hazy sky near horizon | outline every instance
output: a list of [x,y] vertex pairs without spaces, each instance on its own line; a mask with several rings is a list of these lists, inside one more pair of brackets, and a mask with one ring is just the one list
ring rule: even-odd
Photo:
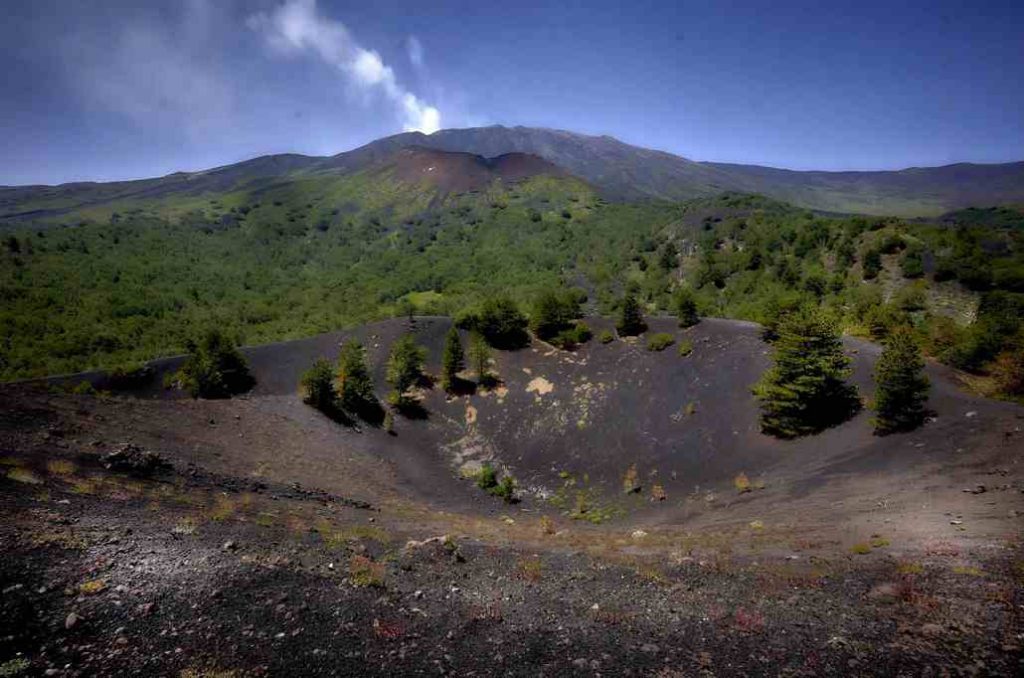
[[406,129],[433,129],[497,124],[541,126],[598,134],[700,160],[760,164],[797,169],[890,169],[962,162],[1024,161],[1024,1],[690,2],[423,2],[311,0],[93,0],[5,0],[0,25],[0,61],[4,69],[0,114],[0,185],[136,178],[211,167],[270,153],[333,154]]

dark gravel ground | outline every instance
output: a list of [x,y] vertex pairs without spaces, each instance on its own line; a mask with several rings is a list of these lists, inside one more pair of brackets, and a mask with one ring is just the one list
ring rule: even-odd
[[[428,419],[398,422],[396,437],[372,428],[345,429],[303,406],[294,393],[297,376],[317,355],[333,356],[341,334],[248,351],[260,384],[250,396],[215,403],[176,399],[152,388],[106,398],[62,395],[30,384],[0,388],[0,675],[228,676],[369,675],[1019,675],[1024,671],[1024,580],[1021,407],[964,396],[942,368],[931,367],[935,420],[915,434],[875,439],[864,416],[814,439],[780,444],[750,430],[757,417],[744,384],[754,379],[766,360],[754,327],[712,320],[687,333],[696,348],[690,359],[617,342],[566,355],[541,346],[496,358],[504,389],[448,401],[436,391],[423,394]],[[457,477],[459,465],[485,458],[516,473],[526,490],[519,505],[507,506]],[[127,440],[164,456],[173,466],[149,478],[106,469],[101,457]],[[558,492],[567,475],[610,514],[597,524],[575,519],[543,492]],[[391,339],[409,327],[400,320],[359,329],[378,365]],[[418,319],[414,327],[436,362],[447,325],[439,319]],[[857,381],[866,386],[875,346],[853,341]],[[623,498],[620,473],[635,462],[643,478],[643,492]],[[740,493],[732,482],[738,471],[767,482],[764,488]],[[653,502],[649,487],[662,483],[669,498]],[[687,402],[697,402],[696,414],[672,418]]]
[[[495,545],[467,536],[415,545],[391,525],[378,527],[379,512],[332,497],[271,485],[249,488],[201,473],[144,481],[111,474],[94,494],[77,493],[68,476],[48,476],[44,470],[25,465],[42,481],[30,494],[7,480],[0,487],[7,522],[0,533],[6,557],[0,563],[0,660],[21,656],[31,662],[24,675],[408,675],[420,674],[489,675],[874,675],[966,673],[1009,676],[1020,672],[1021,552],[1009,548],[981,555],[939,550],[911,562],[873,554],[862,561],[840,555],[793,560],[722,554],[710,560],[669,552],[650,559],[596,558],[560,545],[556,536],[542,549]],[[267,511],[296,516],[300,526],[259,523]],[[215,517],[224,496],[236,507],[228,516]],[[329,519],[343,537],[332,537],[321,521]],[[976,565],[959,569],[949,566],[967,557]]]

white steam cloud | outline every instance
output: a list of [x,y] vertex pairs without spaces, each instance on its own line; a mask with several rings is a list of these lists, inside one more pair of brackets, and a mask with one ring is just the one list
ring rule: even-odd
[[396,109],[401,117],[405,131],[417,131],[430,134],[440,129],[440,113],[436,107],[430,106],[399,84],[392,68],[386,65],[376,51],[366,49],[356,43],[348,29],[342,23],[320,15],[317,10],[316,0],[288,0],[270,13],[262,12],[248,17],[247,26],[264,36],[269,46],[278,53],[289,55],[311,52],[346,75],[350,82],[363,90],[380,92]]

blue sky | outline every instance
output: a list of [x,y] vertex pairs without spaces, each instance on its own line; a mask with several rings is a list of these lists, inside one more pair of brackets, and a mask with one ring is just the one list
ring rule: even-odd
[[0,28],[0,61],[4,66],[4,94],[0,99],[0,184],[124,179],[206,168],[269,153],[333,154],[408,128],[461,127],[492,124],[544,126],[600,134],[702,160],[763,164],[798,169],[887,169],[965,161],[998,162],[1024,160],[1024,2],[670,2],[450,3],[340,2],[333,0],[174,0],[146,3],[135,0],[7,0]]

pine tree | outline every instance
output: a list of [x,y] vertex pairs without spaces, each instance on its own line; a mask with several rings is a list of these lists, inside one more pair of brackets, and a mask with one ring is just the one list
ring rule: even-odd
[[478,330],[492,346],[502,349],[515,349],[525,347],[529,342],[529,337],[525,330],[528,325],[528,320],[513,300],[505,295],[486,299],[483,303],[479,315],[476,320],[474,329]]
[[620,335],[625,336],[636,336],[644,332],[646,328],[641,306],[638,300],[635,287],[631,286],[627,288],[621,307],[620,314],[616,327]]
[[675,309],[679,322],[679,326],[685,328],[691,327],[699,323],[700,319],[698,315],[696,302],[692,293],[689,289],[683,288],[677,292],[674,302]]
[[849,359],[844,355],[840,338],[834,325],[813,309],[805,308],[784,316],[778,327],[778,336],[773,345],[773,364],[753,389],[761,405],[761,427],[763,432],[783,438],[789,438],[815,433],[847,420],[859,407],[856,388],[844,381],[850,375]]
[[423,365],[426,357],[426,352],[424,348],[416,344],[414,336],[410,334],[406,334],[393,343],[387,365],[387,380],[394,390],[392,398],[397,404],[403,400],[406,392],[421,378]]
[[454,325],[447,332],[442,359],[442,386],[447,391],[451,391],[457,380],[457,373],[465,367],[465,356],[458,330]]
[[333,383],[331,365],[327,360],[320,358],[313,363],[312,367],[302,375],[301,382],[303,401],[315,408],[328,414],[333,413],[337,405],[337,395]]
[[369,409],[376,409],[378,405],[377,400],[373,387],[373,382],[367,362],[365,348],[357,341],[353,339],[344,343],[339,354],[337,377],[341,406],[347,411],[361,413]]
[[224,398],[249,390],[254,386],[255,380],[249,372],[246,360],[238,350],[233,339],[216,329],[207,332],[199,342],[188,341],[187,346],[188,356],[179,372],[179,379],[194,398]]
[[876,415],[874,422],[876,433],[881,434],[914,429],[922,423],[926,414],[924,405],[928,397],[929,381],[923,373],[924,363],[921,352],[913,333],[909,327],[901,326],[891,331],[875,368],[874,377],[876,385],[875,402]]
[[472,332],[470,339],[470,360],[473,371],[477,374],[477,380],[480,385],[485,385],[490,383],[493,379],[490,373],[489,367],[490,363],[490,349],[484,337],[479,332]]

